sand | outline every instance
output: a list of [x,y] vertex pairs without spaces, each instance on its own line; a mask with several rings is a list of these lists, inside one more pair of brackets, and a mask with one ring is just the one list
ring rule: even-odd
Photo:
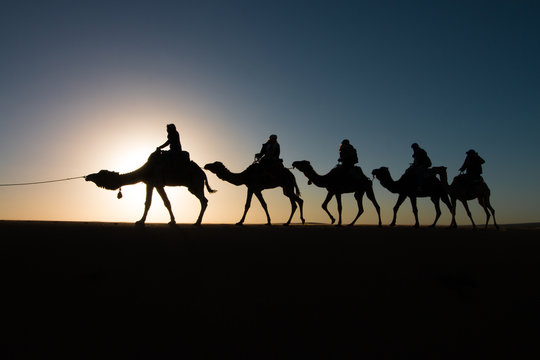
[[97,358],[106,355],[121,358],[225,358],[231,356],[248,359],[435,358],[479,358],[494,354],[510,358],[523,358],[520,354],[532,354],[538,350],[540,291],[539,224],[502,226],[500,230],[474,231],[467,227],[458,229],[360,226],[340,228],[322,225],[264,226],[205,225],[201,226],[152,224],[137,228],[134,224],[0,221],[0,248],[2,272],[2,358]]

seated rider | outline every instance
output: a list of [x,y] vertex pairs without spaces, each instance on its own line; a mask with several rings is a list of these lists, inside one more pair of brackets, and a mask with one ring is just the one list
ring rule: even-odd
[[358,158],[356,149],[351,145],[348,139],[344,139],[341,143],[339,149],[339,157],[338,162],[340,163],[335,169],[343,169],[341,170],[343,173],[347,172],[353,175],[358,175],[358,170],[355,166],[358,162]]
[[170,147],[170,151],[175,152],[181,152],[182,150],[179,134],[174,124],[169,124],[166,126],[167,132],[167,141],[162,145],[158,147],[157,146],[157,150],[160,150],[168,146]]
[[279,157],[280,153],[280,146],[277,140],[277,135],[271,134],[268,139],[263,145],[259,153],[255,154],[255,160],[262,166],[268,169],[279,169],[283,168],[282,162]]
[[413,150],[413,154],[412,156],[414,160],[411,166],[412,168],[423,169],[427,169],[432,166],[432,163],[425,150],[419,147],[418,143],[414,143],[410,146]]
[[410,146],[413,150],[413,154],[412,156],[414,160],[410,167],[408,168],[406,172],[413,172],[417,186],[417,191],[421,191],[423,183],[428,176],[428,169],[433,165],[426,151],[420,147],[417,143],[414,143]]
[[469,177],[469,180],[474,181],[483,180],[481,176],[482,172],[482,165],[486,162],[478,154],[475,150],[472,149],[466,152],[467,156],[463,164],[459,170],[461,172],[465,172],[465,176]]
[[339,148],[339,152],[340,158],[339,156],[338,162],[340,162],[342,167],[349,168],[355,167],[353,166],[358,163],[357,151],[350,143],[348,139],[344,139],[341,143]]
[[168,124],[166,128],[167,130],[167,141],[160,146],[155,149],[158,151],[168,146],[170,150],[166,152],[166,158],[168,158],[171,164],[171,165],[175,166],[179,163],[183,163],[189,160],[189,156],[186,152],[182,151],[179,134],[174,124]]

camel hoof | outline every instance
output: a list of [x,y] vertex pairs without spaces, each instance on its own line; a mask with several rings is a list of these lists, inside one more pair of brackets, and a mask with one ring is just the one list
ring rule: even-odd
[[273,224],[269,223],[264,224],[267,226],[271,226]]
[[333,217],[331,220],[331,224],[334,224],[335,223],[335,219]]
[[173,220],[169,222],[168,225],[175,226],[176,224],[177,223]]
[[305,223],[305,219],[302,218],[301,221],[302,221],[302,225],[306,224]]
[[243,222],[238,222],[234,225],[240,226],[243,226]]
[[145,226],[145,222],[141,220],[140,220],[136,222],[135,225],[135,226],[139,227],[143,227]]

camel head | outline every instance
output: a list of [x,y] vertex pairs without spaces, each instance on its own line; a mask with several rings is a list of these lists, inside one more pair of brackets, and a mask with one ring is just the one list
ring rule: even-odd
[[205,170],[208,170],[213,173],[217,175],[219,173],[221,173],[227,170],[223,163],[217,161],[215,162],[206,164],[204,167]]
[[292,163],[292,167],[297,169],[302,172],[309,171],[307,170],[312,170],[313,168],[308,160],[302,160],[300,161],[295,161]]
[[119,182],[119,172],[113,172],[106,170],[102,170],[97,173],[91,174],[86,176],[84,180],[93,182],[99,187],[104,188],[110,190],[116,190],[121,186]]
[[380,180],[386,178],[390,177],[390,173],[388,167],[381,167],[373,170],[372,173],[373,176]]

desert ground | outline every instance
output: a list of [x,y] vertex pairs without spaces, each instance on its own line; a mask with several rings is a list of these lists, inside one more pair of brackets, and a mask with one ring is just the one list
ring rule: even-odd
[[540,224],[502,225],[500,230],[472,230],[469,226],[458,229],[360,226],[340,228],[326,225],[265,226],[261,225],[183,225],[147,224],[144,228],[122,223],[0,221],[2,324],[1,348],[3,358],[100,358],[104,356],[133,359],[200,358],[274,359],[341,358],[444,359],[480,358],[494,354],[509,358],[527,358],[538,352],[540,332]]

